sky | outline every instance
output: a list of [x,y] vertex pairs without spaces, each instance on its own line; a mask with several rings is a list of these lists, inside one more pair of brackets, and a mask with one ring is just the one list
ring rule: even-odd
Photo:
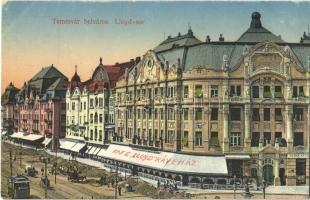
[[[75,72],[75,64],[82,81],[89,79],[99,62],[99,57],[103,58],[103,64],[113,64],[117,62],[125,62],[142,55],[162,42],[168,35],[175,36],[180,32],[184,35],[190,26],[197,38],[204,41],[207,35],[211,35],[211,40],[218,40],[219,34],[223,33],[226,41],[236,41],[249,26],[252,12],[257,11],[261,13],[261,19],[263,26],[277,35],[281,35],[283,40],[289,42],[298,42],[303,33],[310,23],[310,2],[301,2],[297,3],[289,2],[63,2],[59,1],[55,2],[28,2],[8,1],[2,7],[2,70],[1,93],[10,82],[20,88],[24,82],[30,79],[41,69],[52,64],[70,79]],[[85,24],[84,20],[99,19],[105,23],[99,24]],[[129,20],[137,21],[137,24],[118,24],[120,20],[124,21]],[[62,20],[68,20],[66,24],[58,24]],[[80,20],[78,24],[71,24],[75,21]]]

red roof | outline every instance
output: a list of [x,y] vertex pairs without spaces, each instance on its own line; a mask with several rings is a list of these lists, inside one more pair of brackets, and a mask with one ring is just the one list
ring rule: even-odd
[[82,82],[72,81],[68,83],[68,88],[71,92],[75,87],[79,87],[81,91],[85,85],[87,86],[89,91],[92,92],[97,91],[101,91],[105,88],[109,87],[111,88],[115,87],[116,83],[119,79],[122,75],[123,76],[126,71],[126,69],[128,69],[135,65],[140,59],[139,60],[139,56],[136,60],[133,60],[133,59],[128,62],[121,63],[117,63],[114,65],[103,65],[101,64],[97,67],[103,67],[103,69],[107,72],[108,76],[110,82],[94,80],[90,79],[84,82]]

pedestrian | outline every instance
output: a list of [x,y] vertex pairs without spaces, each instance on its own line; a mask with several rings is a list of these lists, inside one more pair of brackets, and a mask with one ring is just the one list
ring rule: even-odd
[[121,186],[118,186],[119,197],[120,195],[121,197]]
[[157,186],[158,190],[160,187],[160,181],[158,179]]

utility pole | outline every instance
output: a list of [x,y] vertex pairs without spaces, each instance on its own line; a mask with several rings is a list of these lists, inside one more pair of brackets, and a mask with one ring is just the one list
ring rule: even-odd
[[13,169],[12,160],[12,150],[11,148],[9,152],[10,154],[9,153],[10,159],[10,175],[12,178],[13,174],[12,167]]
[[47,185],[48,187],[47,178],[47,158],[45,155],[45,199],[47,199]]
[[21,142],[20,150],[19,155],[20,153],[20,166],[22,169],[22,144]]
[[57,148],[58,144],[56,139],[56,145],[55,143],[56,148],[55,146],[56,150],[55,148],[56,152],[56,160],[54,164],[55,168],[54,167],[55,181],[55,185],[56,183],[56,178],[57,164]]
[[236,175],[234,175],[234,199],[236,199]]
[[115,183],[115,199],[117,199],[118,185],[118,163],[116,160],[116,168]]

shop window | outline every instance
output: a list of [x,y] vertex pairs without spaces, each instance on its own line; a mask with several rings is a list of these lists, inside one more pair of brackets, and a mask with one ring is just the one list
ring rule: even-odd
[[202,120],[202,108],[195,108],[195,120]]
[[275,98],[283,98],[282,87],[280,86],[275,86],[275,93],[274,94]]
[[230,138],[230,146],[240,146],[241,144],[241,133],[239,132],[232,132]]
[[230,111],[230,119],[233,121],[240,121],[241,119],[241,109],[239,108],[231,108]]
[[218,108],[211,108],[211,120],[213,121],[218,120]]
[[303,108],[295,108],[294,107],[293,112],[294,121],[303,121]]
[[202,132],[195,132],[195,146],[202,146]]
[[304,144],[303,132],[296,132],[295,131],[294,136],[293,146],[303,146]]
[[189,91],[189,87],[188,86],[184,86],[183,95],[184,98],[188,98]]
[[254,147],[258,147],[259,145],[260,133],[258,132],[252,132],[251,142],[251,146]]
[[188,131],[184,131],[182,141],[183,146],[187,147],[189,143],[188,142]]
[[275,108],[275,121],[282,121],[283,120],[282,113],[282,109],[280,108]]
[[264,98],[271,98],[272,96],[270,86],[264,86],[263,95]]
[[216,85],[211,85],[211,87],[210,94],[211,98],[218,97],[218,86]]
[[255,121],[260,121],[260,117],[259,108],[253,108],[252,111],[252,120]]
[[271,133],[269,132],[264,132],[264,143],[263,143],[265,147],[267,144],[270,144],[271,138]]
[[264,108],[264,121],[270,121],[270,108]]
[[195,85],[195,97],[202,97],[202,85]]
[[296,159],[296,175],[299,176],[306,175],[306,159]]
[[252,98],[259,98],[259,86],[252,86]]

